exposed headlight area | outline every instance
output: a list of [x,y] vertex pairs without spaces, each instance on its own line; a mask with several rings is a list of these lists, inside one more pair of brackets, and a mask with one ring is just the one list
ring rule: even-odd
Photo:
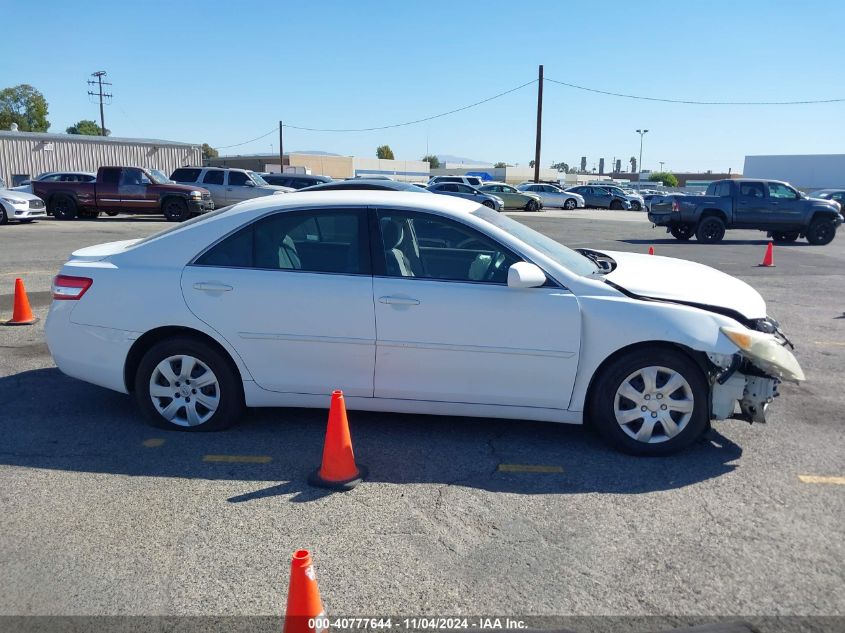
[[202,198],[202,192],[198,191],[191,191],[189,195],[193,199],[197,200],[201,200]]
[[13,205],[18,206],[28,206],[28,201],[15,198],[2,197],[1,199],[6,202]]
[[791,352],[786,349],[786,342],[782,342],[775,333],[762,332],[744,328],[723,327],[719,330],[739,348],[741,354],[750,361],[753,365],[767,374],[786,381],[799,382],[805,380],[805,376],[799,364]]

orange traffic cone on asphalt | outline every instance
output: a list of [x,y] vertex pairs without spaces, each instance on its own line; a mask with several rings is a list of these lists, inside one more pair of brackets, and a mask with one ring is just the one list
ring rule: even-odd
[[773,248],[773,242],[769,241],[762,263],[757,266],[761,267],[774,267]]
[[284,633],[313,633],[327,629],[322,621],[325,615],[310,553],[306,549],[296,550],[292,557],[291,568],[284,624]]
[[327,430],[325,438],[321,467],[308,479],[309,483],[314,486],[342,490],[350,490],[363,480],[367,473],[366,467],[356,465],[350,435],[343,394],[339,389],[332,393]]
[[33,315],[22,278],[15,279],[15,289],[12,319],[3,323],[5,325],[28,325],[36,323],[39,319]]
[[655,254],[653,246],[649,246],[648,253],[649,255],[653,255]]

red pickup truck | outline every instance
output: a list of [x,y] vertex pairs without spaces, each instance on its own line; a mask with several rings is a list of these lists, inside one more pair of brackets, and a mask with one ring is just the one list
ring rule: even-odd
[[159,171],[135,167],[100,167],[95,182],[64,182],[32,181],[33,193],[46,202],[48,212],[58,219],[97,218],[102,211],[111,216],[123,213],[163,214],[168,221],[182,221],[194,214],[199,214],[215,209],[209,190],[198,187],[175,184]]

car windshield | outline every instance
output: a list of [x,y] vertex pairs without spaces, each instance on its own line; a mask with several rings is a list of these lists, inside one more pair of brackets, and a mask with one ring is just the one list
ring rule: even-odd
[[249,174],[256,184],[262,186],[267,186],[270,184],[262,178],[258,173],[250,171]]
[[486,207],[482,206],[471,214],[505,231],[545,255],[560,265],[577,274],[586,276],[596,273],[599,269],[592,261],[575,251],[536,231],[506,216]]
[[161,170],[155,169],[149,169],[148,172],[149,175],[154,184],[167,184],[172,182]]

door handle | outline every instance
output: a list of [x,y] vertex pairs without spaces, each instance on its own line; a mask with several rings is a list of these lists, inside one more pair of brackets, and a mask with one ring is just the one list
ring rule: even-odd
[[197,290],[211,292],[225,292],[233,290],[233,287],[225,284],[213,282],[200,282],[193,284],[193,288]]
[[379,302],[384,304],[401,305],[419,305],[420,301],[416,299],[406,297],[388,296],[383,296],[379,298]]

